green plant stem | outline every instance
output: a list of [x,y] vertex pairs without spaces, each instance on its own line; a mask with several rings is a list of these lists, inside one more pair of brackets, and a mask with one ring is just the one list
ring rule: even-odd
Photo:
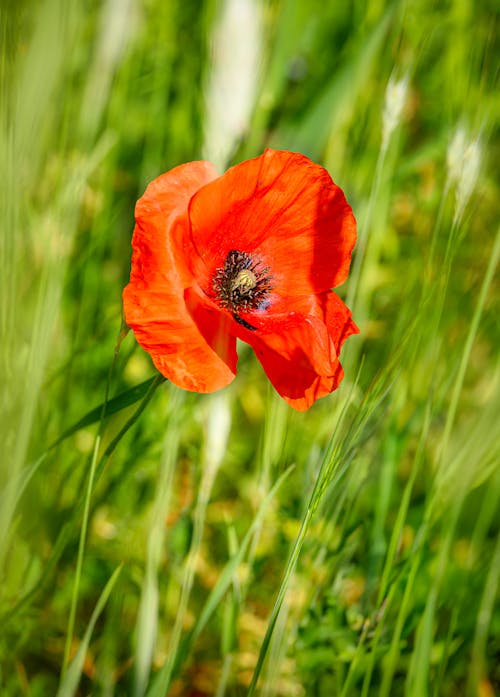
[[489,289],[493,279],[500,254],[500,227],[498,228],[494,242],[476,306],[469,328],[465,343],[457,376],[455,380],[450,405],[448,409],[446,421],[440,448],[439,458],[442,462],[446,455],[450,438],[451,430],[455,421],[459,400],[472,348],[477,332]]
[[[251,697],[254,695],[270,641],[284,600],[288,589],[289,582],[295,570],[300,554],[303,542],[305,538],[314,510],[312,505],[309,505],[303,520],[297,537],[286,567],[285,571],[271,615],[269,619],[265,635],[261,647],[250,685],[247,693],[247,697]],[[318,479],[311,500],[312,501],[318,485],[319,479]]]
[[121,325],[107,377],[104,400],[101,411],[99,429],[94,444],[88,481],[85,497],[82,523],[80,533],[74,582],[73,586],[68,624],[62,668],[63,678],[68,666],[74,630],[78,597],[82,570],[86,539],[87,538],[90,504],[96,471],[101,440],[104,429],[104,418],[109,398],[112,378],[121,343],[127,332],[125,323],[122,317]]
[[363,222],[363,229],[361,234],[359,234],[356,252],[352,267],[347,295],[346,304],[352,309],[358,301],[358,296],[361,277],[365,255],[369,244],[369,236],[374,203],[378,195],[387,152],[387,144],[385,147],[381,146],[377,160],[372,188],[371,189],[366,213]]
[[98,454],[102,436],[98,435],[95,440],[85,499],[83,517],[80,534],[74,582],[72,592],[70,611],[68,622],[64,654],[62,670],[62,677],[64,678],[69,662],[74,630],[78,597],[83,564],[84,553],[88,527],[90,504],[97,464]]
[[213,486],[220,462],[215,462],[210,458],[211,454],[207,452],[198,491],[198,496],[193,516],[193,531],[190,548],[185,565],[180,598],[177,609],[175,621],[170,640],[168,657],[162,683],[164,691],[168,691],[174,673],[175,667],[179,659],[179,653],[186,612],[194,581],[195,571],[201,548],[207,508]]

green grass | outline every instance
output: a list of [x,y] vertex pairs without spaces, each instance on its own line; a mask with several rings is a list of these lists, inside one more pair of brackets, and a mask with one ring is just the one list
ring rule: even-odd
[[[497,263],[500,252],[498,221],[498,15],[495,2],[256,0],[228,39],[227,56],[219,57],[224,1],[164,0],[1,2],[1,98],[0,377],[2,413],[0,431],[0,692],[3,697],[65,695],[141,696],[188,695],[487,697],[500,691],[500,462]],[[184,393],[156,377],[150,359],[122,329],[121,292],[129,274],[134,205],[149,180],[177,164],[207,156],[222,166],[259,154],[267,146],[300,151],[325,165],[346,193],[358,220],[359,238],[349,281],[339,291],[351,306],[361,334],[348,340],[341,358],[347,375],[339,390],[303,414],[294,412],[273,392],[252,352],[241,346],[238,377],[230,387],[213,396]],[[388,81],[402,85],[401,111],[387,103]],[[241,95],[246,95],[238,126],[229,119]],[[210,93],[227,79],[222,103]],[[247,72],[238,48],[249,54]]]

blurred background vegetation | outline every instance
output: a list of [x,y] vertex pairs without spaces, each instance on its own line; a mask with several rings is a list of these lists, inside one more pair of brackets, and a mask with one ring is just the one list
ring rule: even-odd
[[[69,695],[284,695],[382,695],[491,697],[500,692],[500,525],[498,307],[493,278],[500,249],[498,229],[498,4],[493,0],[394,0],[206,0],[1,0],[1,18],[0,351],[1,418],[0,517],[0,692],[3,697]],[[238,376],[230,387],[215,396],[200,396],[148,381],[155,370],[130,333],[115,350],[121,327],[121,292],[129,274],[134,203],[151,179],[179,163],[207,157],[221,168],[261,153],[265,146],[300,151],[327,167],[350,201],[359,223],[359,239],[350,279],[342,289],[362,332],[342,352],[346,377],[340,389],[302,415],[291,411],[273,392],[252,352],[241,346]],[[100,409],[79,425],[82,416],[102,404],[108,389],[112,414],[100,420]]]

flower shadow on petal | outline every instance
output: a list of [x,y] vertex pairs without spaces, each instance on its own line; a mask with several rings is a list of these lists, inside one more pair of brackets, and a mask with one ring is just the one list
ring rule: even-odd
[[187,309],[198,329],[207,343],[228,366],[232,372],[236,373],[238,357],[236,350],[236,340],[230,331],[232,323],[231,319],[210,302],[200,291],[192,287],[184,290],[184,297]]

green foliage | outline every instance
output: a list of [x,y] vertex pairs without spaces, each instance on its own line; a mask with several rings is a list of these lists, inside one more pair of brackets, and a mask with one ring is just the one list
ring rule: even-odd
[[[341,358],[347,375],[338,391],[303,414],[292,412],[272,391],[251,352],[241,347],[238,377],[228,389],[213,397],[182,393],[156,376],[149,359],[122,330],[121,293],[129,272],[134,203],[151,179],[178,163],[218,155],[206,127],[215,99],[210,86],[225,79],[212,59],[217,26],[227,1],[164,0],[0,2],[1,37],[0,190],[0,384],[2,388],[0,494],[0,693],[6,697],[60,695],[235,695],[429,697],[493,695],[500,685],[500,525],[498,309],[493,281],[500,251],[497,195],[499,98],[496,90],[495,3],[456,2],[254,0],[261,39],[252,104],[239,131],[224,130],[231,162],[259,154],[266,145],[300,151],[323,163],[346,193],[358,220],[359,238],[350,279],[341,290],[362,331],[348,342]],[[229,115],[239,94],[235,85],[221,113]],[[248,25],[230,29],[244,43]]]

